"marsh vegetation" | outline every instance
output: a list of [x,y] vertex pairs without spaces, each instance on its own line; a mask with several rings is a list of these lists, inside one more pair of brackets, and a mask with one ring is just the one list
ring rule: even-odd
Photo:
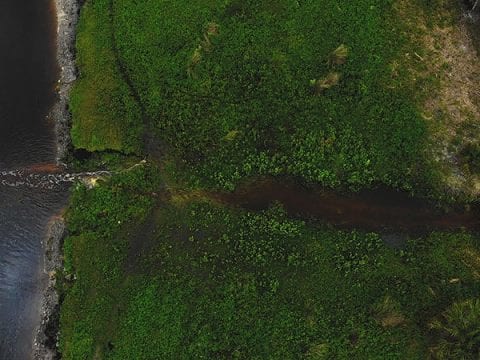
[[[73,140],[75,147],[97,152],[96,161],[109,161],[102,151],[116,151],[116,166],[121,166],[121,155],[150,157],[148,164],[117,175],[90,190],[77,186],[67,218],[71,235],[65,240],[65,270],[62,276],[61,349],[64,359],[348,359],[402,359],[447,358],[468,342],[465,358],[478,353],[478,333],[465,337],[457,322],[464,315],[469,319],[468,330],[480,326],[474,305],[480,294],[478,237],[463,230],[420,235],[410,234],[401,249],[387,247],[379,234],[363,229],[343,229],[291,217],[280,202],[258,211],[227,206],[208,193],[233,190],[249,179],[269,176],[342,191],[354,191],[381,186],[451,202],[460,198],[458,191],[450,191],[445,161],[434,156],[450,137],[441,105],[431,102],[432,95],[446,95],[443,78],[432,73],[432,68],[447,73],[448,65],[430,67],[428,60],[440,57],[423,40],[438,30],[454,26],[460,9],[443,0],[363,0],[346,2],[301,0],[227,1],[87,0],[83,8],[78,38],[79,80],[72,96]],[[474,141],[457,147],[471,174],[477,173],[478,152]],[[456,339],[448,331],[462,333]],[[461,193],[470,200],[472,193]]]

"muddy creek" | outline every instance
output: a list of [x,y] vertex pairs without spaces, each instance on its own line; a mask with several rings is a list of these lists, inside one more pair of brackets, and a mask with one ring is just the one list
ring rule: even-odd
[[431,231],[480,230],[480,212],[478,207],[472,205],[466,208],[448,209],[441,209],[434,204],[426,200],[412,198],[407,194],[388,189],[365,190],[358,193],[348,193],[344,194],[317,187],[302,186],[295,182],[283,179],[262,179],[248,185],[240,186],[234,193],[214,194],[210,195],[221,202],[238,206],[250,210],[262,210],[267,208],[277,201],[282,204],[290,216],[327,223],[348,229],[356,228],[383,233],[425,234]]

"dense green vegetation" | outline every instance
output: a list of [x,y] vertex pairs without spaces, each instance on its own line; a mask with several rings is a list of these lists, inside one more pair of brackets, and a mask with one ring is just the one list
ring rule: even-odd
[[[144,119],[166,149],[178,176],[192,183],[231,190],[242,178],[257,175],[293,175],[332,187],[343,186],[358,188],[380,182],[408,189],[419,183],[432,183],[432,170],[425,158],[426,126],[417,107],[422,96],[421,92],[412,92],[412,84],[405,80],[407,69],[400,67],[405,50],[422,53],[422,47],[408,40],[406,26],[390,0],[368,0],[340,3],[332,0],[312,1],[281,0],[259,1],[173,1],[98,0],[86,2],[79,34],[80,70],[83,75],[72,100],[74,111],[74,138],[77,146],[93,149],[112,148],[130,151],[143,121],[139,117],[139,108],[145,109]],[[418,0],[419,10],[425,5]]]
[[462,302],[455,303],[443,313],[441,319],[437,319],[431,323],[431,328],[438,331],[439,340],[437,346],[433,348],[433,353],[439,358],[464,359],[480,358],[480,299],[470,299]]
[[[329,187],[359,189],[380,183],[414,192],[420,185],[435,193],[436,171],[427,159],[428,131],[418,106],[435,79],[411,79],[405,53],[415,53],[421,60],[423,48],[409,37],[408,9],[426,10],[436,20],[435,10],[452,6],[443,0],[404,0],[413,6],[397,9],[404,3],[387,0],[364,0],[340,2],[331,0],[140,0],[87,0],[83,7],[77,44],[80,76],[71,98],[73,117],[72,139],[76,148],[98,152],[87,161],[75,160],[73,165],[80,170],[97,166],[123,170],[89,190],[81,184],[74,189],[67,217],[69,235],[64,244],[65,267],[58,285],[62,296],[60,347],[63,359],[372,359],[477,358],[479,346],[480,250],[477,236],[462,232],[412,236],[401,249],[387,248],[380,235],[359,230],[343,231],[317,223],[290,219],[278,203],[266,211],[254,212],[226,207],[208,198],[202,188],[232,190],[242,179],[264,175],[288,175]],[[161,144],[162,160],[152,155],[146,165],[131,167],[139,155],[149,155],[151,141]],[[476,171],[479,160],[478,149],[472,145],[461,152],[466,166]]]
[[88,1],[83,10],[81,20],[78,26],[77,55],[77,63],[80,70],[80,77],[76,83],[72,93],[70,102],[73,119],[71,134],[74,146],[92,151],[117,150],[127,153],[140,152],[142,148],[141,137],[143,126],[140,108],[133,98],[127,85],[122,79],[121,73],[116,65],[115,55],[112,46],[112,34],[108,25],[110,21],[108,6],[108,1]]
[[[148,216],[144,216],[153,203],[144,195],[152,190],[142,183],[152,175],[139,168],[129,179],[121,178],[90,191],[80,187],[76,189],[68,218],[72,234],[66,241],[66,277],[76,279],[72,283],[66,282],[66,296],[62,312],[62,350],[65,359],[101,358],[110,359],[348,359],[424,359],[438,344],[437,328],[430,331],[432,323],[444,324],[442,313],[446,310],[446,321],[462,323],[461,318],[452,319],[451,304],[480,296],[478,240],[470,235],[434,233],[427,237],[410,239],[403,250],[386,248],[379,235],[357,231],[347,232],[288,219],[278,204],[262,214],[231,210],[202,200],[173,204],[165,201]],[[129,183],[140,184],[140,194],[133,196]],[[478,330],[478,310],[468,326]]]
[[[111,287],[117,285],[123,276],[121,265],[124,261],[125,251],[128,246],[128,236],[133,224],[137,221],[141,222],[146,216],[153,203],[150,191],[159,184],[153,173],[149,173],[139,167],[129,172],[117,177],[110,182],[108,187],[103,186],[89,192],[85,187],[79,186],[75,189],[71,201],[71,209],[68,214],[68,221],[70,237],[65,241],[65,274],[74,274],[75,281],[63,303],[62,316],[62,335],[66,344],[63,348],[65,358],[81,359],[90,354],[94,343],[103,336],[105,324],[99,320],[109,313],[112,306],[116,302],[111,293]],[[67,280],[64,284],[69,285]]]

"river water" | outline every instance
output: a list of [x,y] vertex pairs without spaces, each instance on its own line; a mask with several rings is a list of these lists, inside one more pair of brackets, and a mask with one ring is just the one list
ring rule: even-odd
[[[55,87],[58,75],[56,60],[56,24],[53,0],[0,0],[0,172],[38,164],[55,163],[55,138],[52,124],[46,117],[55,99]],[[42,288],[46,280],[42,270],[43,252],[41,242],[44,236],[49,219],[65,206],[67,193],[63,187],[52,190],[8,187],[0,187],[0,360],[20,360],[30,358],[34,330],[38,323]]]

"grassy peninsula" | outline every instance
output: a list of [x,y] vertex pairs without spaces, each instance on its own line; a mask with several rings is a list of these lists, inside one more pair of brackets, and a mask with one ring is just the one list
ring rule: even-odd
[[[443,48],[459,28],[460,8],[456,3],[440,0],[363,0],[343,2],[327,0],[197,0],[87,0],[82,9],[77,42],[79,77],[71,97],[73,145],[93,153],[89,164],[112,164],[125,170],[88,188],[80,184],[74,189],[67,217],[69,233],[64,245],[65,263],[59,289],[63,299],[60,323],[60,350],[64,359],[350,359],[474,359],[479,350],[480,306],[480,247],[477,236],[466,231],[420,234],[401,233],[404,243],[398,248],[385,245],[385,235],[358,229],[338,229],[317,219],[290,218],[280,203],[273,202],[268,210],[250,211],[222,203],[207,194],[217,191],[233,191],[240,183],[261,177],[294,178],[297,182],[346,192],[381,186],[442,200],[475,199],[477,169],[476,137],[453,136],[449,85],[445,77],[457,65],[456,57]],[[456,108],[465,115],[456,124],[460,130],[479,122],[475,99]],[[130,167],[132,158],[148,158],[145,165]]]

